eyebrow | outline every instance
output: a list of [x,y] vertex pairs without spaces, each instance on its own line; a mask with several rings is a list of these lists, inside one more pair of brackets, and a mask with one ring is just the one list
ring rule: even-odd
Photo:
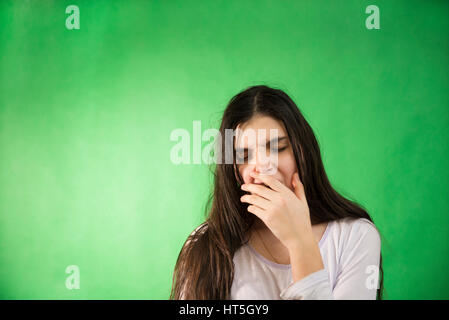
[[[287,139],[287,137],[285,136],[282,137],[274,138],[267,142],[266,145],[271,145],[272,141],[277,139],[278,141],[278,143],[282,141]],[[248,151],[248,148],[236,148],[236,152],[240,152],[244,151],[242,152]]]

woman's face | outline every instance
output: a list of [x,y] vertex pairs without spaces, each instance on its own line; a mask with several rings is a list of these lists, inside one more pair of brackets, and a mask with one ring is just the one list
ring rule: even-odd
[[[289,139],[282,122],[268,116],[257,115],[238,127],[235,143],[235,147],[237,152],[236,167],[242,177],[245,184],[250,183],[263,184],[261,181],[250,176],[251,172],[270,174],[276,179],[292,190],[292,178],[297,169],[296,163]],[[277,137],[277,146],[273,141]]]

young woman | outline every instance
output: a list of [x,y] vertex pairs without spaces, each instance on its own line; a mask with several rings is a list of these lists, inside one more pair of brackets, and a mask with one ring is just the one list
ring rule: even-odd
[[[226,136],[225,129],[232,129],[238,132],[232,142],[233,163],[216,163],[214,189],[208,203],[212,202],[206,221],[193,231],[182,248],[176,263],[170,299],[371,299],[382,298],[383,278],[380,235],[368,213],[359,205],[345,198],[333,189],[325,173],[318,143],[311,128],[291,98],[283,91],[262,85],[250,87],[233,97],[225,110],[220,128],[221,138]],[[249,131],[266,131],[265,137],[257,135],[256,140],[244,138]],[[226,150],[226,139],[221,139],[221,150]],[[270,129],[276,131],[276,140],[271,140]],[[269,147],[264,157],[260,147],[265,145]]]

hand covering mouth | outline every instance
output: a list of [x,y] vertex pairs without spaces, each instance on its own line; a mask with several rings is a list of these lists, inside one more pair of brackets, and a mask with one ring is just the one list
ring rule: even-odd
[[261,183],[261,185],[271,190],[274,190],[272,188],[264,183]]

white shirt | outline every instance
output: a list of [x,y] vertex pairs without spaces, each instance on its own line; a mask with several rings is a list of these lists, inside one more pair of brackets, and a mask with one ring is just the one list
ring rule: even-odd
[[325,231],[319,243],[324,268],[305,277],[293,284],[292,278],[291,265],[278,264],[270,261],[258,253],[248,243],[239,248],[234,255],[235,274],[231,289],[231,300],[245,300],[249,299],[260,300],[291,300],[352,299],[375,300],[378,284],[381,244],[380,235],[372,222],[364,218],[346,218],[329,222]]

